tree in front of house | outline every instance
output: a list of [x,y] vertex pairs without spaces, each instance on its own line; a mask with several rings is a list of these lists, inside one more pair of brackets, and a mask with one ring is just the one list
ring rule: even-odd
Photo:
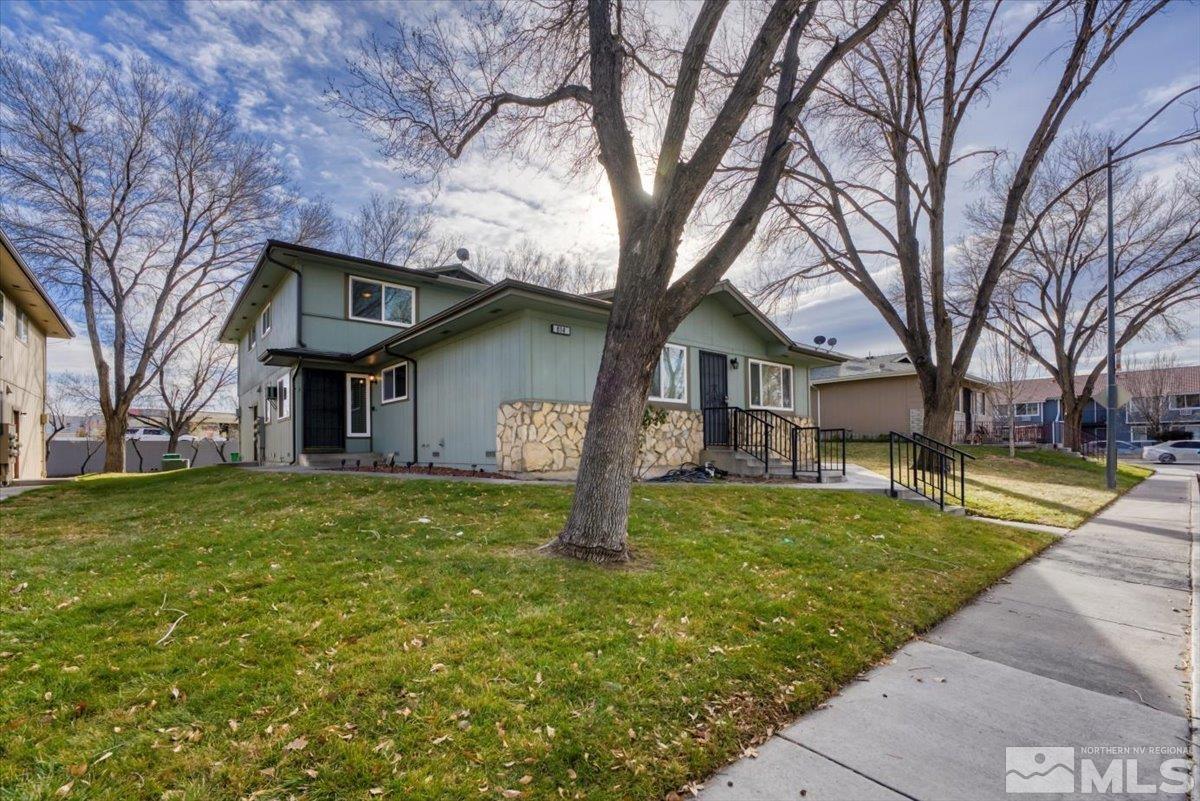
[[582,253],[550,253],[530,240],[523,240],[515,246],[498,254],[482,252],[475,255],[474,269],[486,278],[495,281],[507,278],[575,294],[588,294],[611,287],[611,275],[600,263]]
[[[991,328],[1031,356],[1055,381],[1060,394],[1064,444],[1071,450],[1083,448],[1083,414],[1098,390],[1106,368],[1107,302],[1107,259],[1106,178],[1100,167],[1107,161],[1107,138],[1079,131],[1061,141],[1049,154],[1019,211],[1015,227],[1019,244],[992,306]],[[1173,182],[1138,173],[1129,162],[1114,168],[1114,225],[1116,344],[1118,351],[1138,339],[1179,337],[1200,311],[1200,151],[1194,151],[1181,161]],[[970,214],[979,242],[987,242],[998,225],[1003,198],[999,188],[972,207]]]
[[[845,280],[873,305],[904,348],[919,378],[924,433],[950,442],[957,396],[988,318],[993,292],[1014,257],[1016,224],[1041,165],[1074,108],[1102,70],[1137,31],[1166,6],[1165,0],[1152,2],[1051,0],[1022,7],[1028,14],[1009,14],[1010,4],[995,2],[906,0],[871,39],[825,77],[819,97],[793,135],[795,145],[779,195],[778,212],[771,220],[769,241],[788,254],[767,267],[760,294],[771,300],[808,287],[813,279]],[[952,293],[963,286],[954,279],[961,267],[951,246],[958,212],[975,193],[968,180],[982,167],[997,159],[1012,165],[999,192],[996,217],[974,281],[960,301],[963,316],[956,317]],[[1004,150],[1005,143],[987,142],[971,124],[984,112],[994,91],[1008,82],[1028,82],[1028,75],[1013,72],[1016,60],[1040,58],[1044,76],[1022,96],[1034,122]]]
[[[394,38],[370,40],[350,66],[350,79],[332,94],[333,105],[378,135],[385,154],[414,171],[434,170],[478,145],[520,154],[539,153],[586,172],[598,159],[611,191],[619,236],[615,289],[570,516],[550,549],[565,555],[598,562],[627,559],[627,520],[642,416],[655,367],[670,332],[694,309],[752,239],[787,163],[790,132],[826,72],[866,39],[898,0],[822,4],[814,0],[776,0],[758,5],[715,0],[684,7],[603,0],[451,6],[418,27],[397,24]],[[723,198],[728,213],[706,231],[697,255],[680,264],[680,244],[707,212],[712,188],[734,166],[745,179]]]
[[227,294],[244,273],[246,263],[286,210],[283,173],[265,141],[239,133],[232,111],[210,105],[193,93],[175,88],[167,77],[143,60],[85,62],[68,49],[33,46],[0,54],[0,181],[4,225],[46,283],[56,286],[83,315],[97,376],[97,402],[104,419],[105,471],[123,471],[129,410],[176,352],[187,345],[195,312]]
[[1023,383],[1029,376],[1031,357],[1012,338],[990,331],[986,337],[983,352],[984,375],[991,385],[993,415],[1002,419],[1009,456],[1015,457],[1017,436],[1016,427],[1016,413]]
[[219,322],[223,315],[217,307],[199,322],[200,332],[180,331],[178,336],[186,340],[179,348],[172,350],[173,355],[168,363],[157,365],[155,383],[142,400],[148,410],[132,414],[137,421],[165,430],[169,436],[167,452],[177,452],[181,435],[189,433],[204,411],[217,405],[228,406],[226,395],[236,384],[236,349],[219,341]]

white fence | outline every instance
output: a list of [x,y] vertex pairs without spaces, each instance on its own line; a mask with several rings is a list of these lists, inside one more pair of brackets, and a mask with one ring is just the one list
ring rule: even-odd
[[[71,476],[102,471],[106,452],[103,442],[74,438],[56,438],[50,442],[47,464],[47,475],[51,477]],[[178,443],[176,451],[194,467],[200,467],[228,462],[231,454],[240,450],[237,439],[223,443],[216,443],[206,438],[194,441]],[[130,472],[151,472],[160,470],[161,457],[167,450],[167,441],[126,441],[126,469]]]

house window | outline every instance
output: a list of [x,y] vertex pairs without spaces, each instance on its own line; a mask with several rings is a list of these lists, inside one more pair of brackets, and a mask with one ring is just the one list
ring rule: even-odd
[[757,408],[792,411],[793,407],[792,391],[793,383],[793,371],[791,366],[753,360],[749,360],[750,391],[750,407]]
[[29,328],[28,317],[21,309],[17,309],[15,316],[15,328],[16,338],[22,342],[28,342],[29,336]]
[[1175,410],[1191,410],[1200,409],[1200,393],[1188,393],[1186,394],[1176,394],[1171,396],[1170,401],[1170,409]]
[[350,319],[400,326],[409,326],[414,322],[416,290],[411,287],[355,277],[348,278],[349,284],[348,315]]
[[248,333],[247,348],[250,352],[255,349],[257,342],[257,336],[256,332],[257,330],[255,326],[251,325]]
[[686,348],[668,343],[663,349],[651,379],[651,386],[649,396],[651,400],[674,402],[687,402]]
[[260,319],[261,335],[265,337],[271,328],[271,312],[272,308],[270,303],[267,303],[262,312]]
[[291,378],[290,373],[286,373],[276,381],[277,401],[277,420],[283,420],[290,417],[290,382]]
[[6,302],[3,293],[0,293],[0,328],[6,327]]
[[[1041,413],[1041,403],[1016,403],[1014,406],[1014,416],[1019,417],[1038,417]],[[1007,416],[1009,412],[1008,404],[996,405],[996,413]]]
[[369,392],[369,375],[347,375],[347,401],[346,405],[347,421],[347,437],[367,437],[371,435],[370,423]]
[[264,384],[262,389],[263,395],[264,423],[270,423],[272,420],[272,408],[273,404],[268,396],[267,389],[268,385]]
[[381,380],[381,399],[384,404],[408,399],[408,363],[402,363],[382,371]]

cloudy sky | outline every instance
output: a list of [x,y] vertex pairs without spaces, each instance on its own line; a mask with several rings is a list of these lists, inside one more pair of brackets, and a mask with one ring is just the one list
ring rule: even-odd
[[[215,100],[232,105],[245,128],[269,137],[302,195],[324,194],[341,213],[349,213],[373,191],[422,198],[429,189],[406,182],[380,155],[364,132],[326,108],[321,94],[344,74],[345,61],[364,37],[411,13],[430,13],[434,4],[414,6],[396,2],[262,3],[239,0],[216,2],[40,2],[0,0],[0,36],[6,49],[34,39],[66,43],[83,53],[121,57],[140,51]],[[549,251],[578,251],[607,264],[615,259],[616,237],[608,188],[599,180],[567,178],[552,164],[517,163],[477,149],[446,172],[435,202],[438,233],[472,250],[499,250],[528,238]],[[1095,125],[1124,133],[1173,91],[1200,81],[1200,3],[1177,0],[1168,12],[1142,31],[1108,68],[1072,116],[1071,125]],[[895,350],[899,347],[872,307],[844,284],[813,288],[780,322],[801,342],[819,333],[838,337],[838,349],[857,355]],[[969,125],[962,142],[1017,148],[1032,128],[1047,81],[1060,62],[1035,45],[1015,65],[1011,76]],[[1200,360],[1200,320],[1196,320],[1183,343],[1143,343],[1141,350],[1172,349],[1188,360]],[[80,337],[51,354],[60,365],[75,369],[91,369],[85,338]],[[1145,136],[1178,129],[1191,121],[1190,113],[1167,116]],[[746,254],[730,276],[745,285],[756,269],[756,254]],[[1169,177],[1175,166],[1172,155],[1147,156],[1145,167]],[[1009,13],[1020,15],[1033,6],[1017,3]],[[970,200],[970,189],[964,185],[961,201]]]

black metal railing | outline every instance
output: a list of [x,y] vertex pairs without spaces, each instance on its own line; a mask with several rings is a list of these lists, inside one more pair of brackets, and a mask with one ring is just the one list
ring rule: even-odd
[[742,408],[734,406],[707,407],[702,410],[705,446],[723,446],[742,451],[764,463],[764,473],[769,475],[771,447],[774,426],[761,416],[752,415]]
[[826,473],[839,472],[845,476],[845,429],[798,425],[788,418],[768,410],[755,409],[747,410],[733,406],[708,407],[702,410],[705,447],[722,446],[742,451],[763,462],[766,475],[770,473],[770,459],[774,458],[789,466],[792,477],[797,478],[800,473],[815,473],[821,481]]
[[894,431],[889,433],[889,492],[894,498],[897,494],[896,485],[912,491],[936,503],[943,511],[948,503],[965,507],[965,483],[966,461],[975,459],[972,455],[938,440],[919,434],[906,435]]

